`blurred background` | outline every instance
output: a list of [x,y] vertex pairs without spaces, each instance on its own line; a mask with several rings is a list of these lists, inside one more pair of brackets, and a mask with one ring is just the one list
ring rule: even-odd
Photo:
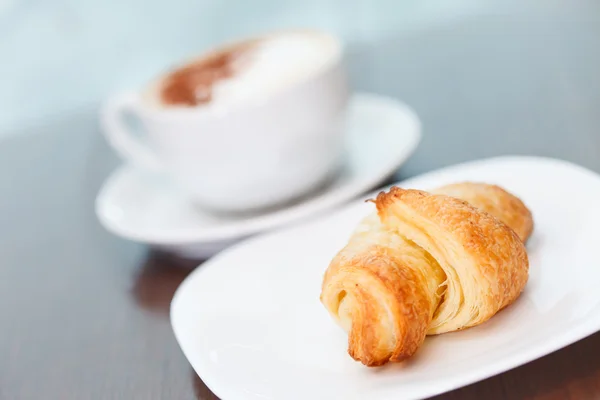
[[478,13],[491,11],[492,2],[470,0],[436,1],[431,2],[384,0],[373,1],[355,0],[322,0],[292,1],[258,0],[250,1],[196,0],[154,1],[140,0],[110,1],[82,0],[0,0],[0,52],[4,61],[0,67],[1,84],[0,103],[0,130],[4,132],[29,124],[91,109],[114,89],[141,84],[178,60],[200,52],[221,41],[276,28],[294,26],[311,26],[324,28],[339,34],[351,45],[371,42],[411,31],[430,28]]
[[339,34],[351,44],[367,43],[403,33],[449,23],[458,18],[468,18],[472,13],[490,12],[491,2],[466,0],[420,2],[387,0],[370,1],[358,0],[347,1],[337,0],[278,1],[272,0],[239,1],[205,0],[148,1],[144,0],[109,1],[82,0],[0,0],[0,52],[4,61],[0,66],[1,85],[0,102],[0,131],[6,132],[28,124],[92,109],[114,89],[139,85],[178,60],[200,52],[218,42],[279,27],[310,26],[325,28]]
[[[535,103],[524,107],[521,101],[534,101],[533,95],[569,95],[577,85],[600,85],[592,75],[598,66],[598,1],[553,0],[507,1],[483,0],[420,1],[414,0],[328,0],[280,1],[190,0],[158,1],[136,0],[115,1],[77,0],[0,0],[0,88],[0,134],[15,132],[25,127],[94,110],[100,101],[117,89],[135,87],[181,58],[197,53],[218,42],[279,27],[312,26],[325,28],[341,35],[349,44],[353,83],[361,88],[402,95],[408,103],[429,113],[435,110],[447,118],[453,117],[438,109],[450,106],[479,119],[478,113],[494,111],[489,106],[525,87],[526,92],[514,97],[514,110],[506,110],[506,119],[524,118],[521,114],[537,110]],[[484,93],[486,85],[500,92]],[[549,94],[549,88],[562,92]],[[519,123],[525,129],[528,119]]]
[[[538,0],[520,1],[472,0],[428,1],[406,0],[287,0],[283,1],[189,0],[160,1],[136,0],[115,1],[77,0],[0,0],[0,110],[0,136],[32,130],[93,127],[97,106],[115,90],[135,88],[181,59],[197,54],[219,42],[280,27],[309,26],[325,28],[341,35],[348,45],[348,58],[352,84],[357,88],[395,96],[413,106],[425,122],[425,138],[418,152],[436,153],[435,161],[414,157],[407,166],[409,174],[461,160],[444,152],[436,146],[436,135],[454,135],[463,147],[477,146],[479,157],[506,152],[523,152],[575,158],[596,151],[590,147],[571,143],[566,148],[560,143],[566,130],[578,129],[578,135],[593,136],[600,121],[600,93],[598,41],[600,34],[600,4],[592,0]],[[473,143],[484,131],[496,147],[487,149]],[[541,145],[536,135],[542,132],[557,138],[559,142]],[[507,135],[507,140],[493,140],[494,135]]]

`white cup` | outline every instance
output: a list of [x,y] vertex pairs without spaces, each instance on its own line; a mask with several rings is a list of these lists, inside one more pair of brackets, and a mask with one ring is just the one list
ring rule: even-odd
[[[185,190],[196,203],[209,209],[224,211],[247,211],[276,205],[292,200],[317,188],[336,173],[341,164],[345,115],[349,94],[343,62],[342,44],[336,37],[321,32],[301,31],[300,35],[316,35],[329,45],[319,60],[319,66],[299,75],[267,94],[250,95],[241,102],[215,102],[214,106],[185,106],[158,105],[156,98],[156,83],[150,85],[144,90],[119,95],[109,100],[103,109],[101,118],[108,141],[124,158],[140,167],[154,171],[166,172]],[[141,121],[144,134],[140,137],[133,134],[124,119],[127,114],[133,114]],[[167,73],[156,81],[161,82],[171,73]],[[285,35],[290,33],[282,32],[272,35]]]

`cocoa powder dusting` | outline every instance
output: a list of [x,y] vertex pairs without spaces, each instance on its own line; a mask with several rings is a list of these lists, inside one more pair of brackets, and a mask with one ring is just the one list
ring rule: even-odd
[[212,100],[212,88],[215,83],[220,80],[229,78],[235,74],[235,62],[239,57],[247,48],[244,46],[226,50],[210,56],[193,64],[189,65],[174,72],[165,80],[161,93],[162,102],[167,105],[177,105],[194,106],[207,103]]

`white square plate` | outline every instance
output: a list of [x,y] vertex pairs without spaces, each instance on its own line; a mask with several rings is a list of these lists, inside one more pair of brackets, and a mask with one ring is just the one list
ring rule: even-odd
[[331,319],[319,301],[322,276],[331,258],[345,243],[356,223],[371,210],[372,204],[358,201],[325,218],[250,239],[223,252],[194,271],[179,288],[172,302],[171,315],[173,329],[183,351],[202,380],[222,399],[409,399],[426,397],[456,388],[513,368],[572,343],[600,329],[600,293],[597,288],[600,274],[596,252],[600,244],[597,233],[600,222],[600,177],[585,169],[562,161],[529,157],[502,157],[453,166],[403,182],[401,186],[427,190],[451,182],[473,180],[499,184],[523,199],[534,215],[535,231],[529,242],[530,278],[524,292],[515,303],[482,325],[464,331],[429,337],[414,357],[407,362],[368,369],[346,354],[346,336]]

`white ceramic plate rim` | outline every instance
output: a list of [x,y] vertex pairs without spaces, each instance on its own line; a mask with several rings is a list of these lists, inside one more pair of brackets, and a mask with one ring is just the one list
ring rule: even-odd
[[[406,393],[400,398],[407,399],[412,399],[428,397],[447,392],[507,371],[549,354],[578,341],[600,330],[600,312],[595,311],[591,318],[580,319],[566,330],[550,336],[545,340],[537,342],[532,346],[520,350],[500,359],[491,360],[483,367],[473,369],[467,373],[462,374],[458,380],[455,376],[438,378],[436,384],[425,388],[419,389],[418,393]],[[543,157],[519,156],[501,156],[458,164],[437,170],[394,184],[401,184],[410,185],[413,180],[422,180],[431,178],[439,173],[450,174],[467,166],[476,168],[481,164],[506,161],[537,161],[561,164],[565,166],[593,176],[596,180],[600,179],[596,173],[578,165],[563,160]],[[225,385],[214,386],[214,382],[222,381],[221,377],[213,374],[211,366],[201,358],[192,358],[185,346],[181,346],[183,352],[190,361],[194,359],[193,367],[202,378],[205,383],[220,399],[240,399],[240,392]],[[200,267],[187,277],[177,290],[172,300],[170,312],[171,322],[177,340],[181,345],[184,333],[180,332],[177,320],[185,316],[179,316],[178,310],[182,295],[198,279],[205,269]],[[277,232],[269,232],[240,242],[221,253],[219,257],[242,246],[251,246],[254,241],[261,241],[273,235],[277,235]],[[310,221],[297,225],[290,229],[303,229],[304,225],[311,225]],[[343,213],[346,208],[354,206],[355,202],[335,212]],[[364,197],[371,197],[380,191],[377,190]],[[391,396],[395,394],[386,392]]]
[[181,245],[196,244],[202,242],[214,242],[238,239],[260,232],[299,221],[310,216],[315,216],[342,202],[353,199],[371,188],[381,179],[392,175],[415,151],[421,139],[421,122],[415,111],[406,104],[394,98],[370,93],[357,93],[352,96],[362,101],[385,103],[387,107],[393,107],[407,122],[409,126],[403,134],[406,138],[403,147],[397,149],[397,157],[379,168],[380,173],[354,182],[346,186],[329,191],[315,198],[279,211],[245,219],[241,219],[236,223],[230,223],[225,226],[213,226],[207,227],[199,226],[195,229],[190,229],[173,232],[163,236],[153,235],[114,222],[112,218],[107,217],[105,210],[110,194],[119,181],[131,171],[132,166],[124,165],[117,169],[107,180],[97,196],[95,205],[96,213],[100,221],[108,230],[117,235],[134,240],[156,245]]

